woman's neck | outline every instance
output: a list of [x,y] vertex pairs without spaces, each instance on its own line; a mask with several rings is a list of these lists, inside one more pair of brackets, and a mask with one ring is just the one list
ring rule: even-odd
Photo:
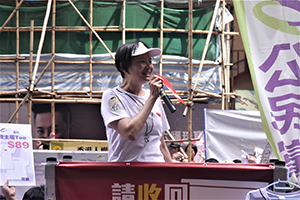
[[131,84],[129,84],[124,81],[122,85],[120,87],[124,90],[128,92],[136,95],[141,96],[145,95],[145,93],[143,89],[142,90],[142,86],[138,86]]

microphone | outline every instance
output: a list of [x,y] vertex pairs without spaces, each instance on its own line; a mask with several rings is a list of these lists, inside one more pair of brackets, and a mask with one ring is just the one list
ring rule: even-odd
[[163,100],[169,109],[171,113],[174,113],[176,110],[175,106],[173,104],[165,92],[163,88],[161,88],[160,91],[160,96]]

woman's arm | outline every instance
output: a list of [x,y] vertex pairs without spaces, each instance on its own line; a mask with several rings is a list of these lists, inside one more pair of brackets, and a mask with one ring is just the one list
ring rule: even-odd
[[160,140],[161,142],[160,149],[164,157],[166,163],[167,162],[173,162],[172,158],[171,157],[170,153],[166,145],[164,140],[164,136],[162,136]]

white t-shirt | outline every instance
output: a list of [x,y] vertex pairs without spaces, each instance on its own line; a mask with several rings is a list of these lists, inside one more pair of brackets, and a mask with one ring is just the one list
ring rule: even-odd
[[108,161],[118,161],[127,162],[131,161],[150,162],[164,162],[164,159],[160,149],[160,141],[163,132],[169,130],[169,125],[163,108],[159,98],[157,100],[142,130],[135,141],[131,141],[125,138],[115,131],[110,125],[111,122],[127,117],[131,119],[137,115],[142,108],[149,96],[149,90],[144,90],[146,95],[142,96],[135,95],[124,90],[118,86],[118,87],[106,90],[102,95],[101,112],[106,128],[106,133],[109,147],[108,156]]
[[266,188],[259,188],[261,189],[254,190],[247,193],[246,198],[245,200],[266,200],[279,199],[292,200],[296,200],[300,199],[300,191],[295,192],[287,193],[272,191]]

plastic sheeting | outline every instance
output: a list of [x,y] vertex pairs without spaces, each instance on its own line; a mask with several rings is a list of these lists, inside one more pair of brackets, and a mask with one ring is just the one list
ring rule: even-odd
[[[206,158],[215,158],[221,162],[228,160],[241,159],[242,154],[242,150],[249,154],[254,152],[255,147],[258,147],[264,149],[267,144],[268,144],[268,140],[264,131],[263,128],[259,111],[233,110],[224,110],[204,109],[204,118],[205,126],[204,130],[205,140]],[[275,158],[273,151],[271,154],[271,158]]]
[[[90,91],[89,84],[90,79],[89,64],[68,64],[56,63],[54,75],[55,86],[54,87],[56,91]],[[183,57],[173,56],[169,56],[163,55],[163,62],[179,62],[186,63],[186,65],[163,65],[163,76],[168,79],[176,91],[188,91],[188,59]],[[92,77],[92,91],[103,91],[107,88],[111,88],[121,84],[122,82],[122,77],[113,64],[93,64]],[[209,61],[205,63],[211,63],[211,65],[204,65],[198,82],[197,89],[209,92],[221,93],[221,66]],[[16,91],[16,67],[15,63],[1,63],[0,74],[0,91]],[[23,61],[19,63],[19,90],[25,90],[29,85],[29,63]],[[56,54],[55,61],[89,61],[89,56],[85,55],[63,54]],[[49,68],[44,75],[36,87],[36,89],[47,91],[51,91],[51,68]],[[109,61],[113,63],[113,60],[109,54],[93,55],[93,61]],[[200,65],[194,65],[193,70],[193,84],[195,82],[199,66]],[[46,65],[46,63],[40,63],[37,74],[37,78],[38,78]],[[41,60],[50,61],[51,55],[41,55]],[[156,63],[154,74],[159,73],[159,67]],[[29,55],[19,55],[29,61]],[[159,62],[159,58],[154,58],[153,62]],[[193,60],[194,63],[200,63],[200,60]],[[8,56],[15,56],[13,55],[5,55]],[[36,59],[34,55],[33,60]]]
[[[68,2],[56,6],[55,35],[55,53],[85,54],[90,55],[89,31],[59,31],[59,28],[66,27],[86,27],[86,25]],[[126,31],[126,43],[140,39],[144,41],[151,47],[159,47],[161,22],[161,14],[160,7],[151,4],[141,3],[132,3],[135,1],[130,1],[126,6],[126,21],[125,28],[138,29],[139,31]],[[93,1],[93,27],[115,27],[113,31],[96,31],[109,49],[113,52],[122,44],[122,2],[99,2]],[[188,33],[164,31],[163,46],[163,54],[168,55],[174,55],[188,57]],[[164,16],[163,25],[164,29],[177,29],[188,30],[188,9],[184,9],[164,8]],[[42,26],[46,10],[46,7],[21,7],[19,9],[19,27],[30,27],[30,20],[34,20],[34,27]],[[211,22],[214,6],[210,6],[203,8],[198,8],[193,10],[193,30],[208,30]],[[2,31],[0,35],[0,54],[16,54],[16,32],[12,31]],[[193,58],[197,59],[201,59],[207,36],[206,34],[193,34]],[[19,54],[29,54],[30,44],[30,31],[20,31],[19,41],[20,45]],[[206,56],[206,60],[216,61],[216,35],[212,35]],[[73,2],[85,19],[89,20],[89,1],[77,1]],[[0,24],[4,23],[15,7],[0,5]],[[108,52],[94,35],[92,39],[93,50],[92,54],[103,54]],[[46,31],[42,53],[51,53],[52,42],[51,35],[51,31]],[[34,37],[34,46],[33,53],[37,52],[41,32],[35,30]],[[14,15],[5,27],[16,27],[16,19]],[[47,26],[52,27],[52,15],[51,13]],[[143,29],[156,29],[156,32],[141,31]]]

